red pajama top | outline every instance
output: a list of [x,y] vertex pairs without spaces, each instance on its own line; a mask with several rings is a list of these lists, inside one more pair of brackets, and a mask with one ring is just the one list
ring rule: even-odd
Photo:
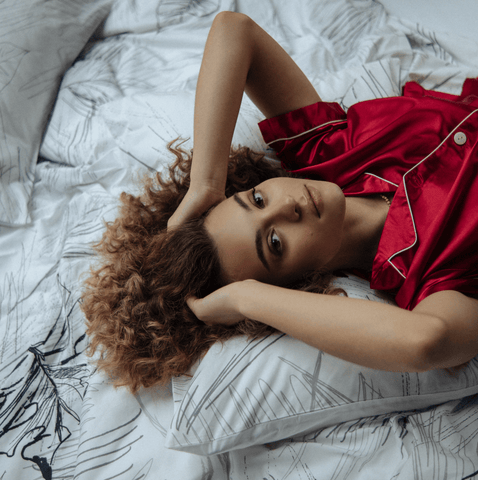
[[398,306],[411,310],[428,295],[441,290],[455,290],[468,294],[478,294],[478,79],[467,79],[464,84],[462,94],[457,96],[426,90],[414,82],[406,83],[403,96],[366,101],[353,105],[346,114],[338,104],[321,102],[264,121],[259,124],[265,142],[276,151],[284,167],[303,176],[338,183],[346,196],[362,196],[381,193],[394,192],[394,197],[384,226],[370,279],[372,288],[394,291]]

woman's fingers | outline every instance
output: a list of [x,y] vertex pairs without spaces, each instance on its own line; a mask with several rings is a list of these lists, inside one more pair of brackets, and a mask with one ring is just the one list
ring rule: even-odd
[[237,309],[235,299],[237,292],[237,285],[233,283],[217,290],[204,298],[198,298],[194,296],[190,296],[186,301],[189,307],[198,319],[209,325],[219,324],[232,325],[241,321],[245,318]]
[[186,299],[186,302],[189,308],[195,313],[195,302],[199,299],[195,296],[191,296]]
[[197,318],[207,324],[212,325],[217,322],[212,321],[210,317],[204,314],[204,308],[201,309],[202,304],[204,299],[200,299],[195,296],[191,296],[186,299],[186,303]]
[[182,224],[194,218],[200,217],[203,214],[213,206],[221,202],[226,198],[224,193],[206,189],[194,190],[190,188],[178,207],[168,221],[167,228],[169,229]]

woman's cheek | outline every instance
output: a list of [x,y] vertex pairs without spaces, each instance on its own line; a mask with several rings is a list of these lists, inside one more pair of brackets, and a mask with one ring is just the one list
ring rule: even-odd
[[319,236],[316,231],[311,228],[307,228],[302,233],[302,238],[300,243],[302,244],[301,249],[304,254],[309,254],[316,251],[320,246],[321,241]]

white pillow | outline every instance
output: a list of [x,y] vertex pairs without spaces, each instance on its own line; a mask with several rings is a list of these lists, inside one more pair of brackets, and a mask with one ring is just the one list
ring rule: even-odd
[[[277,334],[253,340],[235,338],[222,344],[216,343],[203,358],[192,378],[184,376],[173,379],[175,414],[165,442],[169,448],[199,454],[215,454],[279,440],[300,434],[305,434],[342,422],[380,414],[417,409],[478,393],[478,361],[474,358],[464,369],[453,373],[443,370],[434,370],[422,373],[405,373],[380,371],[355,365],[324,353],[286,335]],[[392,301],[371,290],[367,281],[351,276],[336,282],[352,297],[392,303]]]
[[28,210],[34,176],[33,172],[42,138],[50,112],[53,106],[62,75],[75,59],[108,11],[111,0],[3,0],[0,4],[0,67],[0,224],[19,225],[30,222]]

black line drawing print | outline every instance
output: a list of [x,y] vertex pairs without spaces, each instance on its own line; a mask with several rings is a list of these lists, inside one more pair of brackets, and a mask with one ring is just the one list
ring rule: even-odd
[[219,0],[205,0],[201,1],[197,0],[186,0],[173,2],[168,0],[159,1],[156,8],[157,30],[165,26],[170,25],[178,24],[183,22],[186,15],[201,17],[211,15],[219,10]]
[[36,464],[44,479],[50,479],[55,455],[60,445],[70,437],[71,433],[69,425],[79,423],[79,415],[68,405],[75,396],[83,397],[88,386],[88,379],[91,374],[90,367],[84,362],[77,363],[77,359],[83,352],[86,338],[84,333],[76,338],[71,338],[74,334],[70,321],[78,307],[78,299],[73,297],[71,292],[58,277],[57,282],[63,294],[63,302],[62,309],[44,340],[32,345],[22,354],[3,367],[0,373],[0,455],[12,456],[21,455],[23,459]]
[[13,80],[23,58],[28,52],[25,50],[8,42],[2,42],[0,45],[0,94],[11,82]]

